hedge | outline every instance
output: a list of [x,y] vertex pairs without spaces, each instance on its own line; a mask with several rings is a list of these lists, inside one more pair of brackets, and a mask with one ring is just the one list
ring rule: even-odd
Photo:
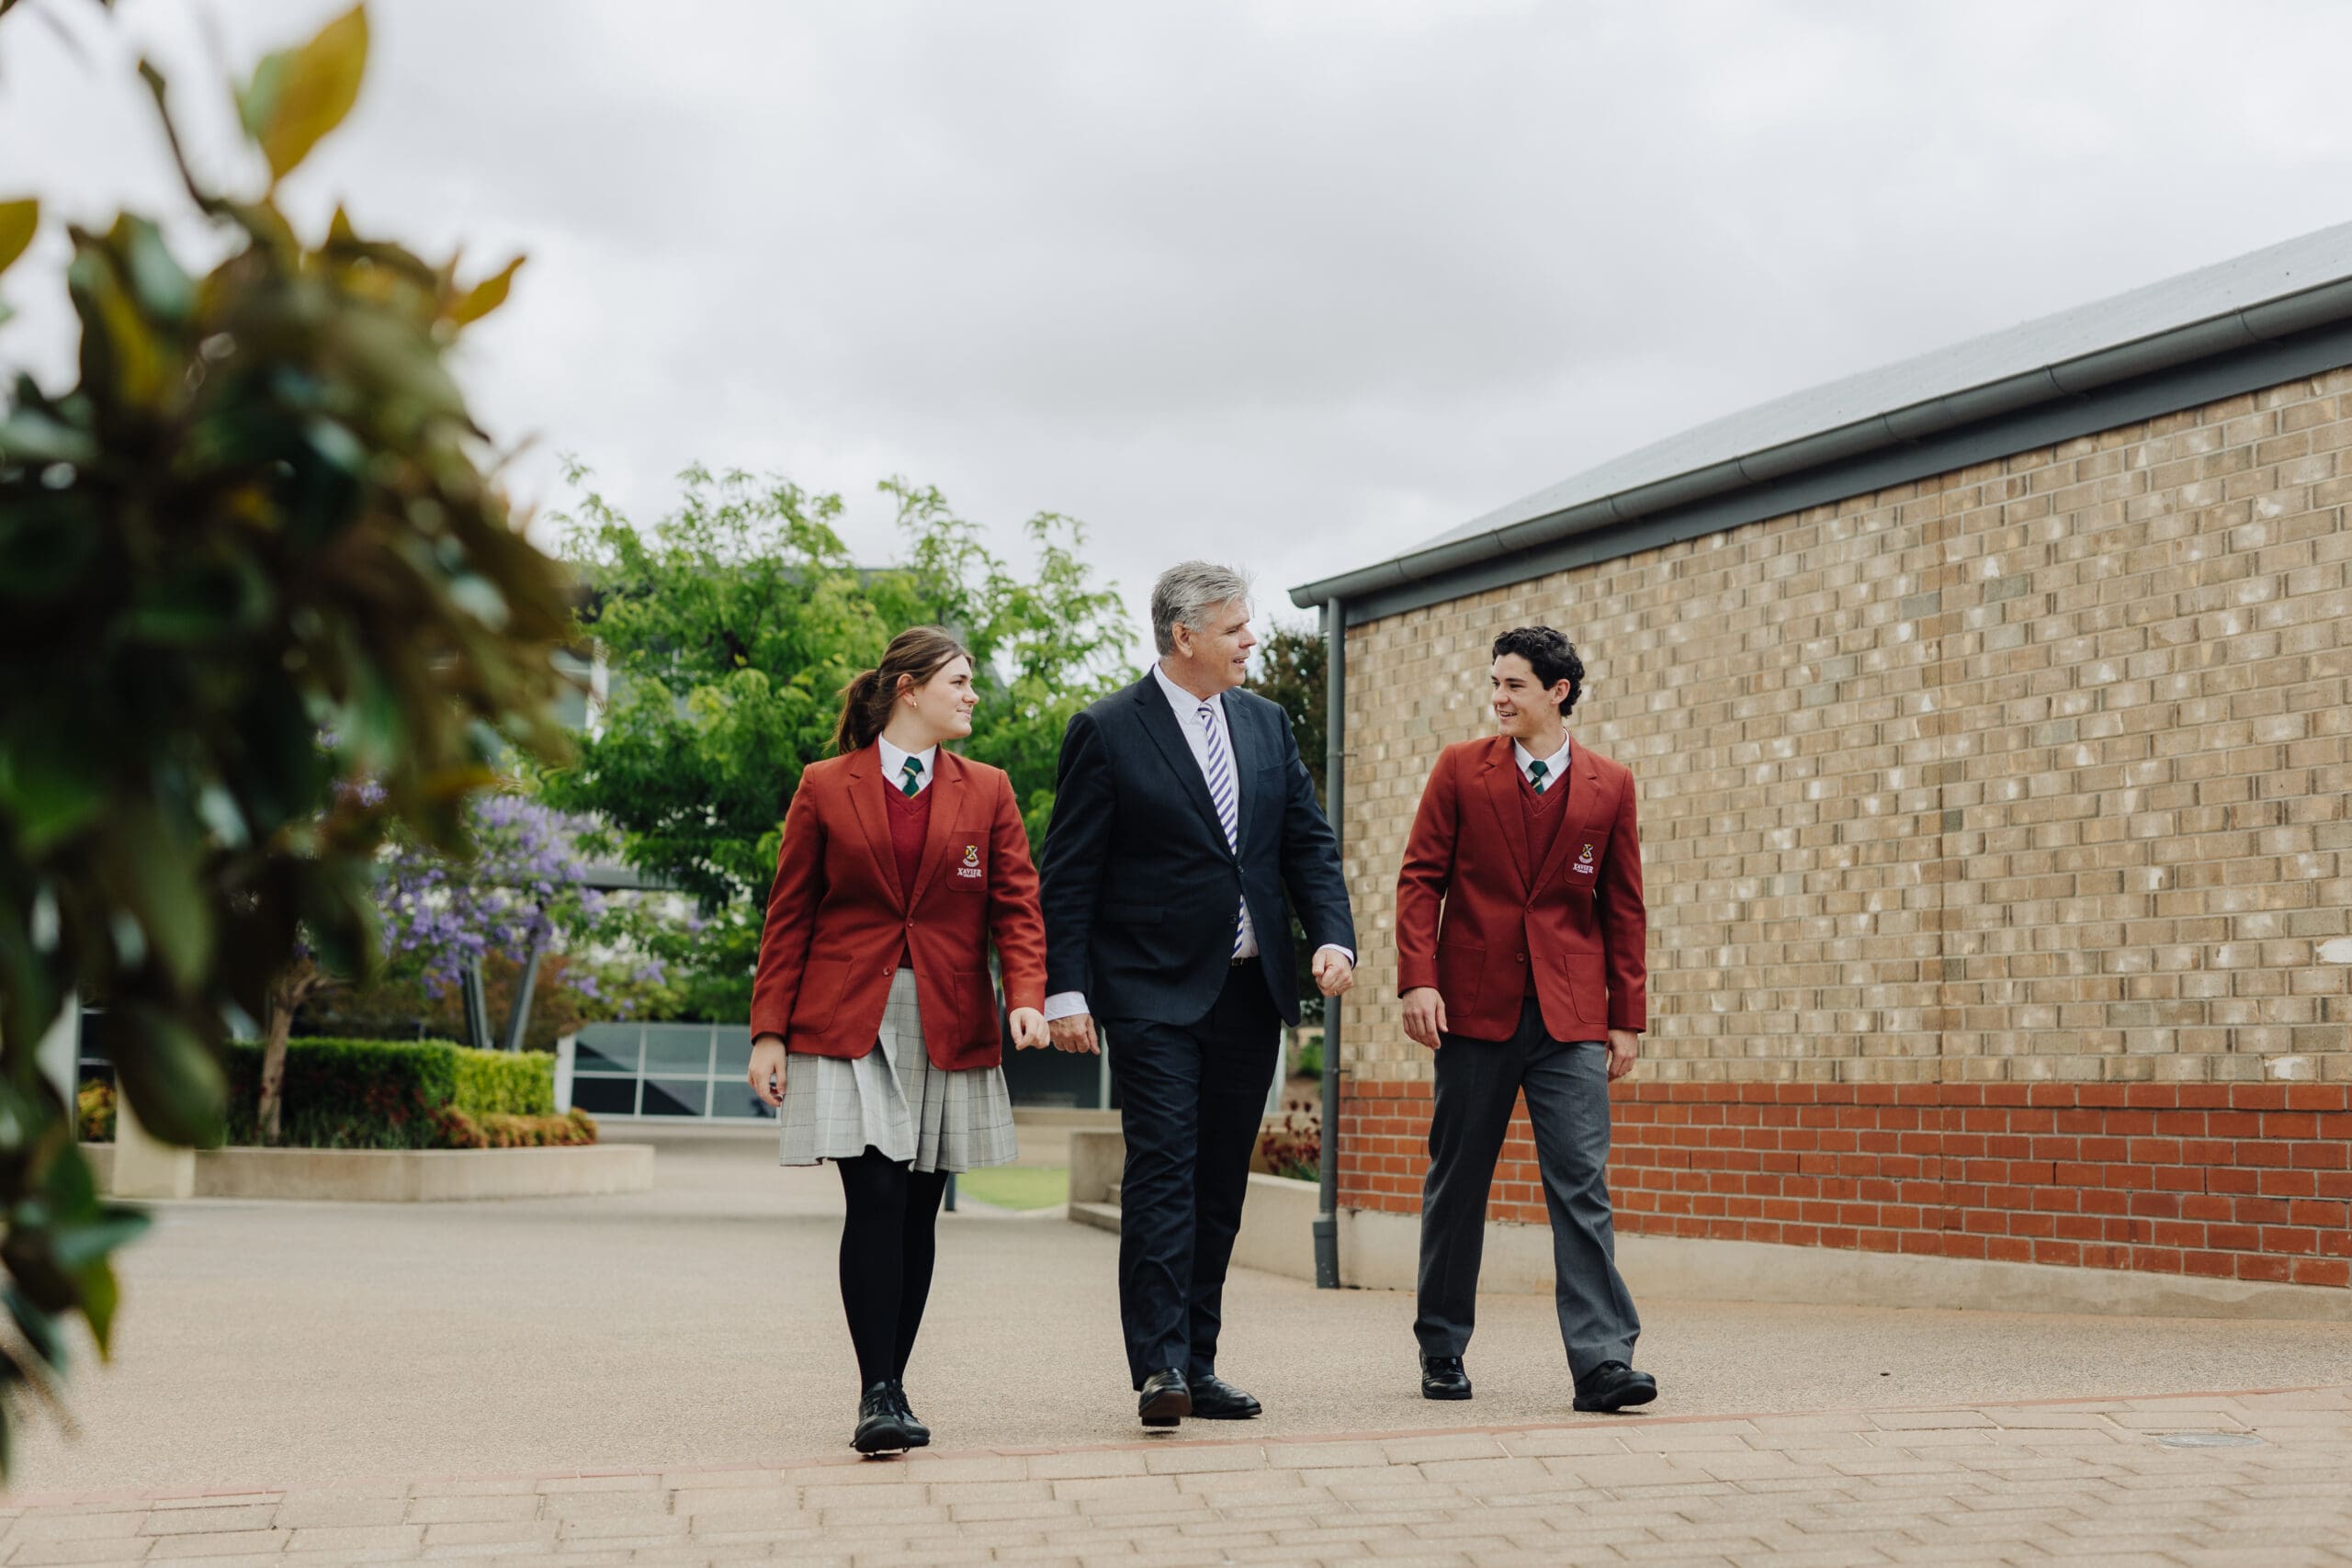
[[[458,1148],[514,1145],[492,1141],[484,1119],[565,1122],[566,1135],[502,1134],[519,1142],[594,1142],[594,1123],[583,1117],[587,1134],[554,1113],[553,1058],[537,1053],[508,1054],[462,1048],[451,1043],[305,1038],[289,1041],[286,1060],[279,1144],[288,1146],[398,1149]],[[255,1117],[262,1051],[258,1044],[239,1042],[229,1046],[230,1144],[260,1144]]]

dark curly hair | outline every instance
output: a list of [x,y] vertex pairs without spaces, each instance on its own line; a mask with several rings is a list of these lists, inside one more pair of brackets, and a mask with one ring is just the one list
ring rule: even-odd
[[1575,649],[1563,634],[1545,626],[1515,627],[1496,638],[1490,657],[1496,659],[1513,653],[1527,660],[1538,680],[1547,690],[1564,679],[1571,682],[1567,696],[1558,704],[1560,714],[1566,716],[1582,694],[1585,668]]

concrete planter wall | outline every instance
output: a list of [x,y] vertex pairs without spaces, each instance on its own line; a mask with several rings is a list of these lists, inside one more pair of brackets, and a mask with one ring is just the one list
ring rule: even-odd
[[[1316,1183],[1252,1172],[1232,1258],[1233,1265],[1312,1280],[1314,1276],[1312,1224],[1317,1212],[1320,1192]],[[1075,1130],[1070,1136],[1069,1213],[1073,1221],[1116,1232],[1121,1222],[1116,1194],[1125,1157],[1124,1137],[1117,1130]]]
[[[408,1151],[232,1148],[193,1152],[193,1190],[180,1196],[358,1201],[435,1201],[592,1195],[650,1190],[655,1153],[650,1145],[617,1144],[571,1147]],[[82,1145],[103,1187],[115,1191],[115,1148],[107,1144]],[[123,1192],[125,1196],[175,1195]]]

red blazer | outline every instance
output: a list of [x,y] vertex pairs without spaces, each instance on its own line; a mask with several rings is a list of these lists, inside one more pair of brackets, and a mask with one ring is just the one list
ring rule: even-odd
[[1441,754],[1422,794],[1399,874],[1396,911],[1400,991],[1435,986],[1445,1005],[1451,1032],[1486,1040],[1508,1040],[1517,1028],[1531,964],[1546,1031],[1557,1041],[1599,1040],[1608,1029],[1645,1029],[1645,919],[1633,778],[1628,769],[1577,742],[1572,746],[1566,797],[1552,808],[1564,812],[1551,852],[1532,875],[1520,778],[1509,737],[1449,745]]
[[1001,959],[1009,1008],[1043,1008],[1046,951],[1036,875],[1009,778],[1002,771],[940,750],[931,791],[930,826],[911,895],[900,889],[877,750],[870,747],[806,767],[788,808],[761,944],[751,1011],[752,1035],[781,1034],[791,1052],[854,1059],[872,1050],[901,953],[912,952],[926,1048],[933,1065],[951,1070],[998,1065],[1003,1047],[986,952],[992,935]]

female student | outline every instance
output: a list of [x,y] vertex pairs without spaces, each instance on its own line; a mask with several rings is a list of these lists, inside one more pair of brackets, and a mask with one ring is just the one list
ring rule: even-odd
[[975,696],[970,655],[943,630],[907,629],[844,690],[832,757],[807,767],[787,810],[752,992],[750,1083],[770,1106],[780,1106],[782,1164],[835,1163],[847,1203],[838,1270],[863,1391],[853,1444],[863,1454],[889,1453],[926,1444],[931,1434],[912,1413],[901,1384],[932,1281],[935,1218],[949,1173],[1011,1162],[1015,1142],[987,945],[998,948],[1015,1047],[1044,1048],[1045,941],[1027,839],[1007,774],[944,750],[970,732]]

